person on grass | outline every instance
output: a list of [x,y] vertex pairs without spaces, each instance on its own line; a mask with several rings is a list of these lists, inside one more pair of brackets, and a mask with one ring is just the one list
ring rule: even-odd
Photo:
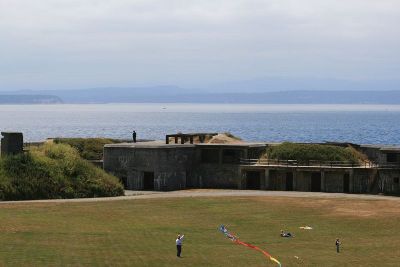
[[282,237],[293,237],[293,235],[289,232],[284,232],[282,229],[280,235]]
[[339,254],[340,248],[341,243],[338,237],[335,242],[337,254],[338,252]]
[[184,236],[185,235],[180,235],[179,233],[176,240],[177,256],[177,257],[181,257],[182,247],[182,243]]

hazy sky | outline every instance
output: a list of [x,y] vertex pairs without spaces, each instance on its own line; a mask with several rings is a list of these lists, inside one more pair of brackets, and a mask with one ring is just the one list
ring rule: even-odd
[[399,80],[400,66],[400,0],[192,0],[0,0],[0,90],[19,89],[40,89],[79,88],[105,86],[174,85],[189,87],[200,87],[209,83],[237,80],[247,80],[268,77],[332,78],[358,80]]

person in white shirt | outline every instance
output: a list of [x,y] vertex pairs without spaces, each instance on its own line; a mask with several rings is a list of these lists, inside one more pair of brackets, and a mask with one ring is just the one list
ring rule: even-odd
[[185,235],[182,235],[178,234],[176,241],[177,253],[177,257],[180,257],[182,249],[182,243],[184,236]]

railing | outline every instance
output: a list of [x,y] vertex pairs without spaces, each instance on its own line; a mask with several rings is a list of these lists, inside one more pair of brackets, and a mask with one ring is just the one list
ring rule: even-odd
[[390,164],[389,163],[385,164],[376,164],[377,167],[382,168],[400,168],[400,163],[394,163]]
[[240,161],[240,165],[272,166],[293,167],[311,167],[340,168],[340,167],[347,168],[400,168],[400,164],[377,164],[372,162],[366,161],[359,163],[348,162],[342,161],[322,161],[312,160],[301,162],[294,160],[286,160],[264,159],[243,159],[243,157]]

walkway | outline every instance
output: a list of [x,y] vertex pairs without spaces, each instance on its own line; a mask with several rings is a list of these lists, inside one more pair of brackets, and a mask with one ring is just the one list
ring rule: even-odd
[[376,200],[385,200],[400,201],[400,197],[384,196],[379,195],[357,194],[331,193],[315,192],[280,191],[245,190],[229,190],[207,189],[194,189],[192,190],[186,190],[166,192],[144,191],[125,191],[125,196],[116,197],[94,198],[70,199],[42,200],[18,201],[0,201],[0,205],[9,204],[36,203],[58,203],[91,202],[111,201],[130,200],[150,199],[167,198],[192,197],[286,197],[309,198],[340,198],[353,199]]

